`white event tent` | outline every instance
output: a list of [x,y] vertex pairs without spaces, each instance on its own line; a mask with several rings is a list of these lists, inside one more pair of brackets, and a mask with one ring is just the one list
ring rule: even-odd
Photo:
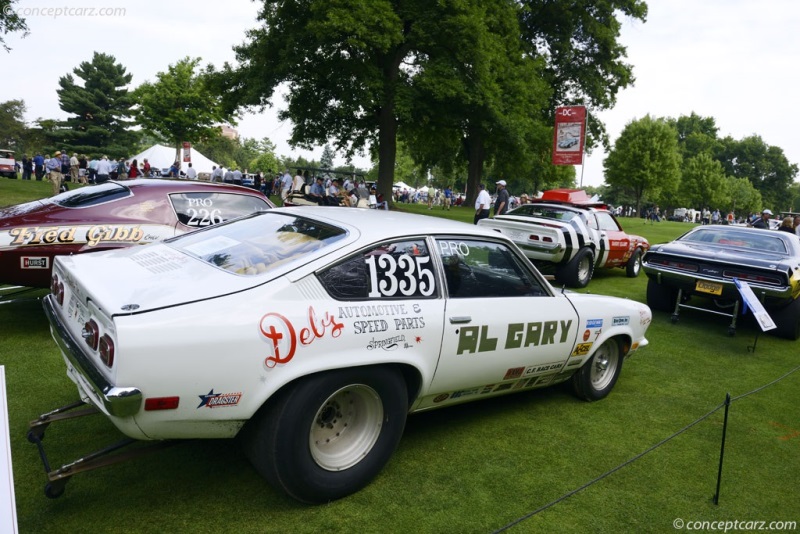
[[415,188],[401,181],[400,181],[393,184],[393,189],[398,190],[407,190],[410,192],[415,192],[416,190]]
[[[160,144],[156,144],[140,153],[125,160],[129,162],[135,159],[141,164],[146,157],[152,168],[162,169],[170,167],[175,160],[175,148],[168,147]],[[194,169],[199,173],[206,173],[210,174],[212,171],[212,166],[220,166],[208,158],[192,147],[191,152],[191,162]],[[184,173],[188,167],[188,162],[182,162],[182,150],[181,153],[181,169]]]

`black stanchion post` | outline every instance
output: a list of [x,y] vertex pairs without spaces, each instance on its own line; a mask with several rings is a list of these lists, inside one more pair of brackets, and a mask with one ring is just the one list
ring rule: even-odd
[[717,483],[716,486],[716,492],[713,499],[713,504],[718,505],[719,499],[724,454],[729,410],[731,399],[730,393],[726,393],[723,427],[721,445]]

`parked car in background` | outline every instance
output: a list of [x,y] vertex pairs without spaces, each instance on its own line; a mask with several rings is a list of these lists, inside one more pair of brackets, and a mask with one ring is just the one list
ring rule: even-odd
[[644,256],[643,267],[648,278],[647,303],[654,310],[675,312],[679,289],[683,303],[694,298],[707,299],[721,309],[730,310],[741,297],[734,280],[746,282],[763,303],[777,327],[773,332],[778,336],[794,340],[800,338],[800,238],[790,233],[728,225],[703,225],[695,228],[670,243],[656,245]]
[[581,399],[596,401],[611,393],[626,357],[645,344],[651,313],[646,305],[628,299],[555,291],[508,238],[493,231],[445,219],[379,210],[309,208],[277,208],[145,247],[56,258],[53,293],[45,298],[45,309],[72,380],[76,383],[81,399],[95,406],[123,433],[138,440],[239,437],[252,464],[275,488],[302,502],[325,502],[351,494],[368,484],[388,462],[402,437],[407,414],[567,382]]
[[503,215],[479,221],[479,225],[498,231],[510,237],[543,272],[552,272],[559,283],[578,288],[585,287],[590,281],[595,268],[619,267],[625,269],[628,277],[637,277],[640,271],[642,255],[649,249],[649,242],[643,237],[626,233],[604,203],[592,200],[583,190],[557,189],[544,192],[542,196]]
[[0,149],[0,175],[8,178],[17,179],[17,174],[16,161],[14,155],[14,151],[9,149]]
[[34,287],[48,287],[54,256],[61,254],[69,255],[149,243],[274,207],[264,195],[252,189],[226,184],[212,184],[173,180],[137,179],[76,188],[56,196],[0,209],[0,283]]

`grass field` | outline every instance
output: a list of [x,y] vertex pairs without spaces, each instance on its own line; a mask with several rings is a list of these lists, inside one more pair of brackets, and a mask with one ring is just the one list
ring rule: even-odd
[[[755,352],[750,351],[757,333],[754,323],[745,320],[734,337],[728,337],[725,318],[685,310],[675,325],[666,313],[656,313],[647,335],[651,343],[626,362],[614,392],[598,404],[578,401],[563,387],[528,392],[412,416],[394,458],[370,486],[350,497],[322,506],[303,506],[276,493],[252,470],[235,440],[191,441],[144,458],[74,477],[62,498],[50,501],[43,494],[45,476],[36,448],[25,439],[29,419],[77,399],[38,301],[0,304],[0,363],[6,367],[15,489],[20,533],[70,532],[358,532],[475,533],[496,531],[599,477],[721,406],[727,392],[736,398],[789,373],[800,365],[798,343],[760,335]],[[800,465],[800,371],[760,391],[734,401],[731,406],[719,505],[714,503],[724,411],[719,410],[664,445],[596,483],[510,528],[509,532],[676,532],[672,522],[755,520],[800,522],[797,485]],[[100,416],[53,424],[44,439],[53,464],[60,464],[120,439],[120,434]],[[622,270],[598,271],[585,291],[645,301],[646,278],[627,279]],[[625,229],[656,242],[668,241],[691,227],[682,223],[647,223],[640,219],[622,219]],[[0,179],[0,206],[48,194],[48,184]],[[471,208],[429,211],[423,206],[402,206],[406,210],[472,221]]]

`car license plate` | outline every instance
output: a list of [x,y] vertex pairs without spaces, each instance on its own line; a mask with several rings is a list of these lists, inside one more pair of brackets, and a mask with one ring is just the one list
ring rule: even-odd
[[714,295],[722,295],[723,285],[719,283],[709,282],[701,280],[696,281],[696,289],[697,291]]
[[69,317],[80,327],[83,327],[88,317],[88,311],[86,307],[82,305],[78,298],[73,294],[70,299],[67,312]]

